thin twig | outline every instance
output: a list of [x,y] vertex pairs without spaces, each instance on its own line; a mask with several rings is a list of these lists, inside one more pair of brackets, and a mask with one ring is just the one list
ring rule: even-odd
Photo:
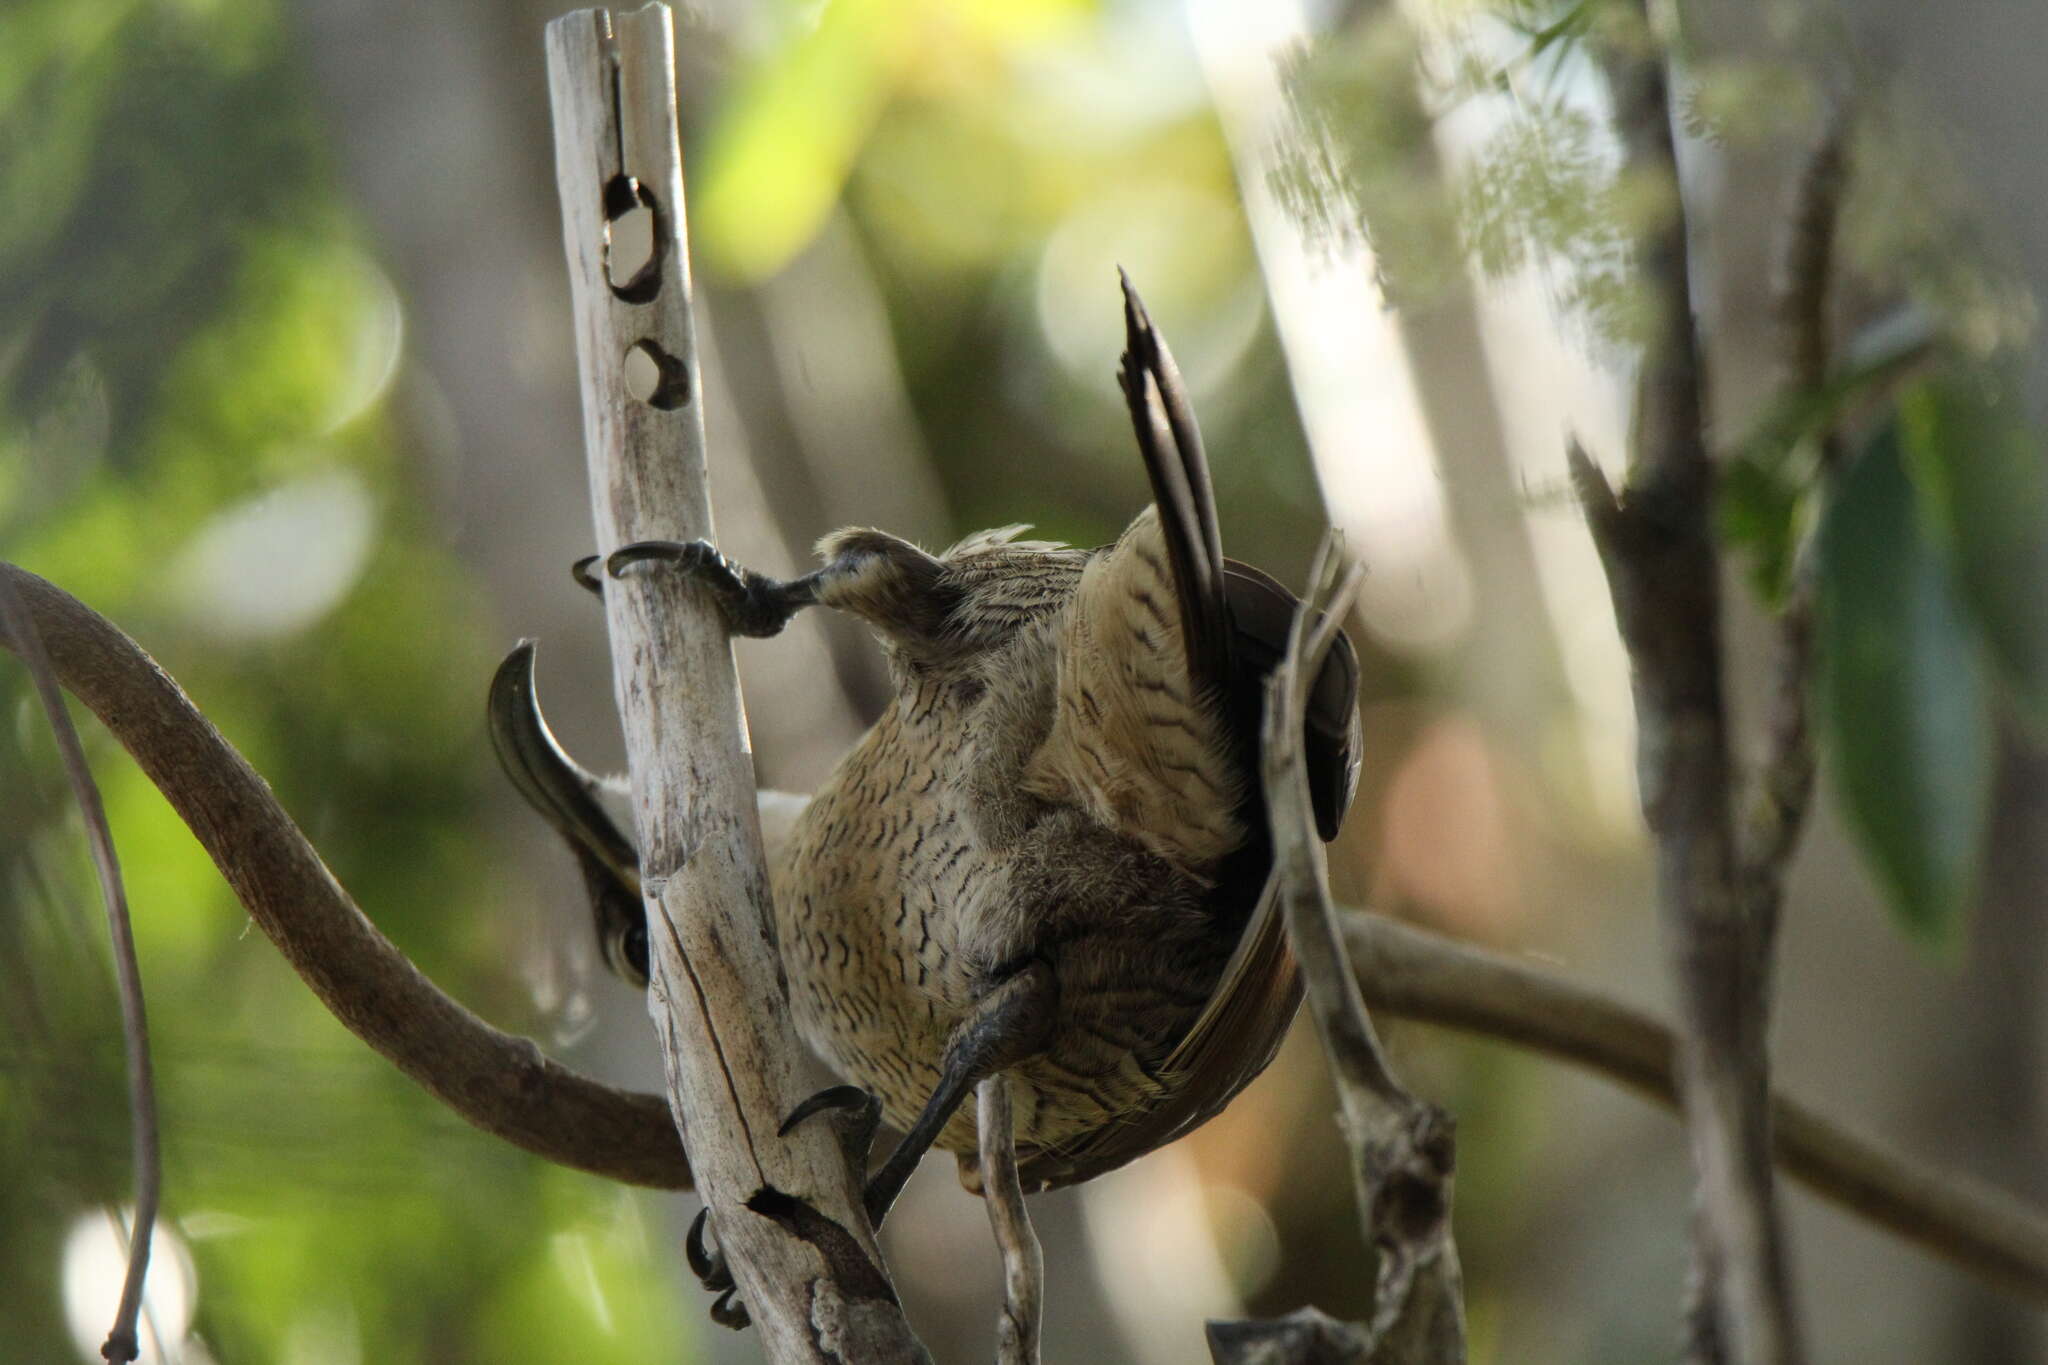
[[1225,1321],[1211,1320],[1205,1325],[1212,1365],[1372,1365],[1375,1357],[1365,1328],[1334,1318],[1310,1305],[1278,1318]]
[[1004,1271],[1004,1306],[998,1334],[997,1365],[1038,1365],[1044,1274],[1042,1251],[1024,1206],[1014,1139],[1011,1083],[1005,1072],[982,1079],[977,1089],[977,1120],[982,1188],[994,1236],[1001,1252]]
[[1310,575],[1310,590],[1292,624],[1286,653],[1268,683],[1262,745],[1262,776],[1272,831],[1276,873],[1291,945],[1302,969],[1308,1007],[1332,1068],[1366,1242],[1375,1309],[1368,1328],[1373,1361],[1444,1365],[1465,1360],[1461,1271],[1451,1226],[1455,1124],[1442,1110],[1408,1094],[1389,1069],[1343,949],[1306,783],[1302,735],[1307,694],[1338,623],[1345,617],[1363,576],[1356,564],[1345,570],[1332,538],[1325,539]]
[[[664,1100],[600,1085],[544,1057],[532,1042],[494,1030],[431,985],[361,914],[261,779],[140,647],[92,610],[32,574],[2,563],[0,573],[27,601],[59,679],[128,750],[212,858],[253,920],[339,1021],[468,1121],[546,1159],[625,1183],[688,1190],[691,1177]],[[1341,915],[1350,966],[1373,1010],[1488,1037],[1593,1070],[1665,1105],[1676,1105],[1672,1031],[1651,1015],[1526,961],[1359,910]],[[1819,1115],[1809,1103],[1779,1093],[1774,1100],[1774,1146],[1781,1165],[1821,1195],[2033,1303],[2048,1303],[2048,1215],[1946,1170],[1902,1156]],[[0,647],[15,648],[12,630],[4,630]]]
[[[1778,637],[1766,731],[1768,748],[1751,786],[1742,832],[1741,877],[1751,929],[1756,980],[1768,992],[1787,865],[1804,827],[1814,788],[1816,757],[1809,716],[1816,588],[1812,554],[1799,552],[1777,622]],[[1838,108],[1830,116],[1797,181],[1782,257],[1776,305],[1784,355],[1781,403],[1817,394],[1827,380],[1831,354],[1828,319],[1835,230],[1846,178],[1847,112]],[[1830,421],[1817,434],[1821,478],[1830,481],[1841,463],[1839,434]]]
[[1817,394],[1827,379],[1831,361],[1829,310],[1832,290],[1835,234],[1848,171],[1847,155],[1852,109],[1846,102],[1831,108],[1796,180],[1780,258],[1775,307],[1784,352],[1782,386],[1785,396]]
[[[1640,1009],[1506,953],[1464,943],[1369,912],[1352,910],[1342,916],[1350,963],[1371,1008],[1387,1015],[1447,1027],[1531,1051],[1596,1072],[1666,1108],[1679,1108],[1673,1031]],[[2031,1303],[2048,1305],[2048,1213],[1975,1179],[1916,1160],[1829,1118],[1803,1099],[1779,1091],[1772,1096],[1772,1136],[1777,1164],[1815,1193]]]
[[1733,786],[1722,679],[1720,568],[1711,525],[1712,470],[1705,437],[1706,373],[1694,322],[1686,214],[1680,189],[1666,63],[1648,1],[1641,0],[1636,49],[1610,53],[1609,75],[1628,179],[1668,196],[1668,209],[1635,242],[1635,263],[1650,315],[1639,363],[1633,438],[1625,489],[1618,498],[1576,442],[1568,451],[1633,668],[1643,810],[1656,847],[1658,906],[1678,1004],[1685,1117],[1697,1175],[1690,1355],[1700,1365],[1719,1365],[1729,1351],[1740,1365],[1796,1365],[1804,1358],[1770,1161],[1766,973],[1757,950],[1739,879],[1732,813]]
[[35,619],[11,575],[0,572],[0,617],[36,688],[86,830],[107,917],[121,1007],[131,1115],[135,1210],[124,1281],[115,1319],[100,1352],[108,1362],[134,1361],[140,1352],[136,1326],[140,1314],[161,1187],[161,1165],[155,1095],[144,999],[125,889],[104,804],[65,704],[57,674]]
[[[262,778],[140,647],[106,619],[43,579],[1,562],[0,576],[25,603],[60,682],[107,726],[195,835],[255,923],[341,1023],[470,1123],[549,1160],[632,1184],[687,1189],[692,1177],[665,1102],[599,1084],[544,1056],[533,1041],[494,1029],[436,987],[361,913]],[[25,631],[0,629],[0,645],[21,652]]]

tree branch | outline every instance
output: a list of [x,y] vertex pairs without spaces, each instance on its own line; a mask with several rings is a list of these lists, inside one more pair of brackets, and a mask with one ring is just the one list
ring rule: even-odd
[[1665,61],[1647,3],[1639,6],[1639,49],[1611,53],[1609,79],[1625,153],[1624,177],[1667,197],[1665,210],[1635,242],[1636,266],[1647,304],[1628,477],[1619,498],[1574,441],[1569,461],[1610,586],[1620,632],[1633,665],[1642,807],[1656,847],[1658,910],[1679,1006],[1684,1108],[1697,1179],[1691,1356],[1699,1365],[1797,1365],[1803,1358],[1771,1168],[1764,957],[1740,882],[1732,818],[1733,789],[1722,678],[1719,564],[1711,527],[1712,472],[1705,439],[1705,376],[1692,310],[1686,217],[1679,183]]
[[[691,1177],[665,1107],[657,1098],[602,1086],[546,1058],[533,1042],[494,1029],[432,985],[363,915],[261,778],[144,651],[110,622],[56,587],[9,563],[0,566],[29,609],[63,686],[99,717],[192,830],[253,920],[339,1021],[470,1123],[549,1160],[633,1184],[688,1189]],[[20,651],[12,632],[0,632],[0,645]]]
[[[1291,947],[1301,967],[1308,1011],[1315,1024],[1335,1082],[1367,1252],[1367,1278],[1374,1291],[1372,1318],[1366,1329],[1370,1361],[1387,1365],[1460,1365],[1466,1359],[1462,1275],[1451,1220],[1455,1148],[1455,1123],[1443,1110],[1412,1095],[1400,1084],[1386,1061],[1342,945],[1304,770],[1303,731],[1306,696],[1363,577],[1357,564],[1345,569],[1331,532],[1319,548],[1307,598],[1297,607],[1285,654],[1266,685],[1261,772],[1274,847],[1274,869]],[[1289,1338],[1304,1349],[1322,1339],[1312,1333]],[[1284,1358],[1306,1363],[1309,1354]]]
[[[0,565],[31,610],[60,682],[105,724],[192,830],[256,924],[340,1022],[467,1121],[547,1160],[630,1184],[688,1190],[692,1181],[668,1109],[661,1098],[605,1087],[545,1057],[533,1042],[495,1030],[434,987],[360,912],[263,781],[146,653],[107,620],[49,583],[10,564]],[[1505,953],[1462,942],[1355,909],[1340,917],[1347,955],[1370,1009],[1471,1033],[1587,1068],[1666,1106],[1676,1106],[1672,1032],[1652,1015]],[[2031,1302],[2048,1304],[2048,1216],[2003,1193],[1888,1149],[1820,1115],[1803,1101],[1781,1094],[1774,1098],[1774,1146],[1780,1164],[1819,1194]],[[0,647],[19,647],[2,629]]]
[[[604,595],[637,824],[653,966],[648,999],[666,1063],[669,1099],[720,1242],[771,1361],[926,1359],[902,1314],[862,1206],[860,1180],[826,1124],[777,1132],[799,1100],[801,1046],[783,1001],[752,770],[731,647],[713,602],[676,573],[650,573],[608,583]],[[580,10],[546,27],[558,181],[574,311],[593,515],[601,551],[644,540],[689,540],[713,536],[690,281],[669,10],[657,3],[631,14]],[[609,222],[642,207],[654,215],[654,257],[627,279],[613,277]],[[637,395],[628,387],[628,361],[636,355],[658,373]]]
[[108,1362],[134,1362],[140,1352],[136,1328],[142,1309],[153,1234],[160,1198],[162,1173],[156,1100],[144,998],[127,898],[112,833],[101,797],[68,711],[45,643],[13,576],[0,573],[0,627],[24,661],[42,705],[85,826],[107,918],[121,1008],[129,1090],[135,1211],[130,1229],[128,1262],[114,1320],[101,1352]]
[[[1670,1027],[1639,1009],[1505,953],[1478,947],[1362,910],[1343,916],[1349,960],[1371,1007],[1385,1014],[1455,1029],[1529,1050],[1596,1072],[1670,1109],[1679,1107],[1674,1038]],[[1910,1158],[1821,1114],[1810,1103],[1780,1091],[1771,1096],[1773,1148],[1777,1163],[1817,1194],[2036,1304],[2048,1304],[2048,1214],[1972,1178]]]
[[998,1334],[997,1365],[1039,1365],[1044,1274],[1042,1250],[1025,1210],[1014,1139],[1011,1082],[1006,1073],[997,1073],[978,1082],[976,1115],[982,1187],[993,1234],[1001,1253],[1004,1270],[1004,1306]]
[[[1816,756],[1809,715],[1816,591],[1813,556],[1801,548],[1777,619],[1778,637],[1767,723],[1767,751],[1752,784],[1741,833],[1741,880],[1753,936],[1754,970],[1761,987],[1768,994],[1787,865],[1802,832],[1815,786]],[[1798,179],[1781,259],[1776,305],[1784,355],[1781,401],[1819,394],[1827,379],[1830,359],[1828,315],[1835,229],[1846,177],[1847,111],[1833,110]],[[1841,465],[1838,433],[1830,422],[1817,434],[1823,487]]]

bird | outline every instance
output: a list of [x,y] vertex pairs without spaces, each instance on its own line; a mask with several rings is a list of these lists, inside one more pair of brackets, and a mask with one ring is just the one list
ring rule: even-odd
[[[630,572],[681,572],[708,591],[731,633],[772,637],[803,607],[824,605],[864,621],[887,654],[893,692],[881,715],[801,808],[763,796],[775,933],[792,1016],[803,1039],[841,1081],[798,1105],[783,1129],[828,1109],[854,1109],[871,1135],[878,1113],[904,1136],[864,1186],[867,1213],[878,1227],[918,1161],[934,1147],[956,1155],[965,1186],[979,1189],[974,1105],[962,1103],[982,1078],[1004,1072],[1013,1087],[1018,1174],[1027,1193],[1086,1181],[1160,1147],[1213,1117],[1270,1063],[1302,999],[1302,979],[1285,937],[1258,767],[1264,685],[1281,656],[1299,600],[1261,569],[1224,557],[1209,467],[1181,373],[1128,276],[1121,273],[1126,344],[1118,375],[1153,498],[1112,545],[1086,549],[1029,538],[1023,525],[978,532],[935,555],[885,531],[851,527],[822,539],[817,570],[781,581],[734,564],[707,542],[639,542],[578,564],[577,579],[593,589]],[[634,850],[601,805],[605,783],[565,754],[548,729],[533,688],[534,649],[525,642],[502,664],[490,690],[490,733],[513,784],[568,841],[586,878],[605,962],[636,985],[647,981],[647,935]],[[1357,654],[1339,631],[1310,688],[1302,744],[1318,835],[1333,840],[1355,789],[1360,753]],[[725,1289],[713,1317],[744,1326],[727,1270],[703,1248],[702,1217],[690,1237],[690,1260],[708,1286]]]

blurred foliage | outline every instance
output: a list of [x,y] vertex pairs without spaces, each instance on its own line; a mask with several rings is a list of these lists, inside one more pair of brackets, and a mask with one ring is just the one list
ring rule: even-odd
[[[870,37],[870,75],[841,88],[838,104],[805,112],[777,106],[771,93],[829,39],[830,21],[791,30],[740,71],[711,121],[691,216],[707,274],[745,283],[809,242],[815,218],[760,209],[786,202],[757,179],[795,173],[764,149],[741,150],[745,130],[804,116],[865,129],[840,166],[813,168],[828,208],[846,214],[886,299],[905,386],[960,531],[1013,521],[1027,508],[1045,534],[1085,545],[1113,540],[1144,493],[1114,375],[1121,332],[1115,268],[1127,266],[1173,344],[1200,406],[1220,497],[1280,511],[1235,522],[1231,553],[1263,563],[1303,558],[1304,529],[1321,521],[1317,492],[1272,329],[1230,159],[1176,12],[1163,6],[1092,7],[1066,0],[1017,5],[888,0],[877,26],[904,35],[894,47]],[[750,243],[738,254],[719,245],[728,228]],[[748,204],[744,221],[720,217],[727,202]]]
[[[1619,173],[1617,148],[1588,54],[1589,42],[1640,42],[1631,8],[1608,3],[1535,4],[1525,0],[1475,0],[1427,10],[1419,25],[1396,8],[1366,12],[1344,29],[1298,52],[1285,74],[1292,123],[1272,188],[1310,232],[1332,242],[1353,238],[1370,243],[1391,300],[1422,307],[1466,282],[1470,268],[1496,279],[1535,267],[1549,283],[1555,302],[1601,346],[1628,345],[1645,321],[1628,270],[1627,245],[1643,228],[1677,211],[1670,187],[1636,183]],[[1468,156],[1448,164],[1434,142],[1437,120],[1463,118],[1477,109],[1488,130]]]
[[737,73],[708,136],[701,187],[691,208],[695,244],[714,266],[751,281],[776,273],[814,236],[838,201],[845,182],[886,110],[902,98],[944,99],[970,91],[996,73],[1023,47],[1067,34],[1091,7],[1086,0],[844,0],[823,7],[777,6],[775,37]]
[[1917,510],[1896,424],[1887,423],[1844,475],[1826,513],[1819,539],[1818,720],[1845,815],[1904,925],[1924,940],[1953,947],[1959,920],[1976,886],[1988,819],[1994,760],[1992,717],[1986,679],[1949,573]]
[[2037,731],[2048,730],[2048,600],[2041,587],[2048,584],[2048,447],[2026,418],[2017,374],[1974,367],[1933,374],[1901,394],[1902,441],[1923,518],[1955,582],[1957,597],[2006,692]]
[[[15,0],[0,17],[0,553],[72,588],[144,640],[259,769],[383,928],[438,981],[511,1027],[541,1027],[508,979],[518,946],[477,799],[490,775],[477,712],[492,625],[478,587],[446,551],[403,418],[382,398],[402,358],[398,301],[345,197],[281,0]],[[1320,513],[1230,159],[1173,7],[1062,0],[795,0],[758,7],[691,161],[693,239],[705,278],[743,288],[772,278],[838,217],[876,277],[911,406],[962,529],[1037,515],[1048,535],[1103,543],[1145,496],[1112,373],[1119,334],[1112,265],[1129,265],[1195,385],[1234,554],[1286,571]],[[100,736],[93,756],[130,877],[164,1091],[170,1218],[197,1250],[201,1334],[219,1359],[303,1358],[342,1340],[362,1359],[610,1359],[692,1339],[702,1318],[669,1284],[673,1249],[642,1235],[643,1201],[476,1136],[341,1031],[252,931],[202,852],[128,761]],[[1941,322],[1941,376],[1904,391],[1927,357],[1854,353],[1822,394],[1792,396],[1730,450],[1722,521],[1775,602],[1813,526],[1824,519],[1828,756],[1909,925],[1942,939],[1974,874],[1986,772],[1973,758],[1996,687],[2043,715],[2039,445],[2016,424],[1993,362],[2028,333],[2028,298],[1956,244],[1967,219],[1934,154],[1859,154],[1843,254],[1869,293],[1914,299]],[[1393,298],[1418,305],[1468,277],[1536,270],[1594,347],[1617,352],[1637,325],[1622,244],[1676,204],[1671,188],[1622,180],[1588,45],[1642,39],[1618,4],[1470,0],[1418,35],[1393,7],[1374,7],[1288,66],[1295,124],[1275,191],[1327,239],[1369,238]],[[0,667],[0,1121],[1,1335],[22,1359],[65,1359],[57,1255],[70,1222],[127,1189],[121,1060],[105,948],[78,831],[18,668]],[[1460,1212],[1475,1268],[1545,1259],[1521,1237],[1520,1163],[1541,1120],[1514,1065],[1456,1050],[1439,1085],[1469,1119]],[[1780,67],[1702,64],[1682,91],[1688,130],[1721,143],[1782,137],[1820,102]],[[1311,1174],[1290,1170],[1286,1284],[1344,1312],[1355,1214]],[[1899,410],[1825,518],[1818,432]],[[1433,119],[1490,118],[1471,163],[1445,169],[1432,142]],[[1427,681],[1385,670],[1375,684],[1404,694]],[[1643,1358],[1635,1337],[1600,1358]],[[1881,623],[1910,607],[1911,637]]]
[[[1820,731],[1849,822],[1900,921],[1919,938],[1950,945],[1976,883],[1994,772],[1990,744],[1998,696],[2039,729],[2048,716],[2048,474],[2041,431],[2027,423],[2013,371],[2033,341],[2034,301],[1991,242],[1927,119],[1872,76],[1850,96],[1821,93],[1802,60],[1701,57],[1680,62],[1672,88],[1692,164],[1712,159],[1711,147],[1800,147],[1836,100],[1855,101],[1849,179],[1838,232],[1839,288],[1868,312],[1889,303],[1889,320],[1862,333],[1815,391],[1780,392],[1721,454],[1717,525],[1766,608],[1782,606],[1807,543],[1821,524]],[[1598,91],[1603,54],[1643,50],[1635,7],[1595,1],[1472,0],[1433,7],[1417,28],[1395,11],[1361,10],[1345,28],[1298,53],[1287,73],[1293,128],[1275,192],[1312,233],[1369,242],[1395,300],[1426,304],[1438,291],[1534,271],[1559,311],[1582,321],[1589,346],[1627,356],[1646,316],[1631,279],[1628,243],[1678,210],[1677,187],[1631,182]],[[1820,451],[1830,432],[1876,429],[1880,434],[1835,490]],[[1433,142],[1439,119],[1458,121],[1468,152],[1446,163]]]
[[1822,733],[1846,815],[1901,922],[1917,937],[1954,952],[1979,876],[1995,780],[1994,723],[2001,695],[2027,722],[2042,723],[2048,624],[2039,585],[2048,581],[2048,448],[2023,413],[2014,375],[1951,355],[1945,364],[1903,386],[1862,455],[1827,492],[1818,556],[1821,621],[1817,699]]
[[[275,786],[337,872],[406,952],[457,995],[517,1012],[503,964],[517,956],[475,801],[486,776],[479,722],[488,612],[422,510],[403,431],[380,401],[398,355],[397,307],[344,202],[282,7],[264,0],[163,4],[22,0],[0,20],[0,405],[0,553],[79,593],[146,643]],[[314,1359],[326,1339],[351,1341],[361,1360],[641,1359],[646,1341],[689,1339],[662,1254],[645,1245],[634,1200],[599,1181],[550,1168],[468,1130],[338,1027],[247,922],[199,846],[122,752],[91,727],[86,734],[129,879],[157,1059],[167,1172],[165,1220],[193,1245],[200,1284],[196,1332],[218,1360]],[[74,1359],[62,1321],[58,1255],[73,1221],[128,1196],[125,1088],[103,927],[78,826],[19,668],[0,665],[0,972],[0,1272],[10,1285],[0,1323],[10,1359]],[[294,614],[249,612],[286,596]]]

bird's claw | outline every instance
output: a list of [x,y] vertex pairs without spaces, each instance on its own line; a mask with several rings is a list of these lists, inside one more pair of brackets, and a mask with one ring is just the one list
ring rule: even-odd
[[737,565],[704,539],[686,542],[644,541],[628,544],[613,552],[605,561],[605,572],[614,579],[635,563],[665,561],[708,590],[731,634],[763,639],[780,633],[797,609],[816,600],[812,580],[805,577],[787,582],[766,577]]
[[709,1314],[714,1322],[735,1331],[745,1330],[751,1323],[751,1318],[743,1302],[734,1298],[736,1290],[727,1290],[714,1301]]
[[873,1094],[857,1086],[842,1084],[829,1087],[810,1096],[791,1111],[778,1130],[778,1136],[786,1136],[799,1124],[820,1113],[835,1112],[844,1115],[835,1125],[849,1167],[864,1181],[864,1201],[871,1223],[878,1227],[890,1201],[876,1181],[865,1179],[870,1156],[881,1119],[881,1104]]
[[811,1095],[790,1112],[778,1129],[778,1136],[785,1137],[800,1124],[819,1113],[838,1111],[849,1116],[838,1128],[849,1159],[864,1167],[881,1119],[881,1104],[874,1095],[858,1086],[842,1084],[832,1086]]
[[751,1319],[744,1303],[736,1298],[736,1285],[729,1264],[721,1250],[713,1249],[706,1244],[710,1211],[708,1205],[698,1212],[686,1235],[685,1250],[687,1263],[705,1289],[718,1295],[710,1310],[712,1321],[738,1332],[750,1325]]
[[733,1288],[735,1283],[722,1252],[707,1247],[706,1238],[709,1227],[709,1205],[701,1209],[689,1227],[685,1244],[686,1260],[691,1270],[707,1290],[718,1292]]
[[[778,1136],[785,1136],[799,1124],[820,1113],[836,1111],[849,1116],[837,1125],[846,1157],[857,1173],[864,1174],[868,1153],[881,1120],[880,1102],[870,1093],[853,1085],[837,1085],[813,1094],[793,1109],[778,1130]],[[685,1262],[705,1289],[718,1295],[709,1312],[714,1323],[739,1331],[752,1322],[744,1303],[736,1298],[736,1284],[729,1263],[722,1251],[711,1244],[710,1209],[708,1205],[700,1210],[685,1234]]]

